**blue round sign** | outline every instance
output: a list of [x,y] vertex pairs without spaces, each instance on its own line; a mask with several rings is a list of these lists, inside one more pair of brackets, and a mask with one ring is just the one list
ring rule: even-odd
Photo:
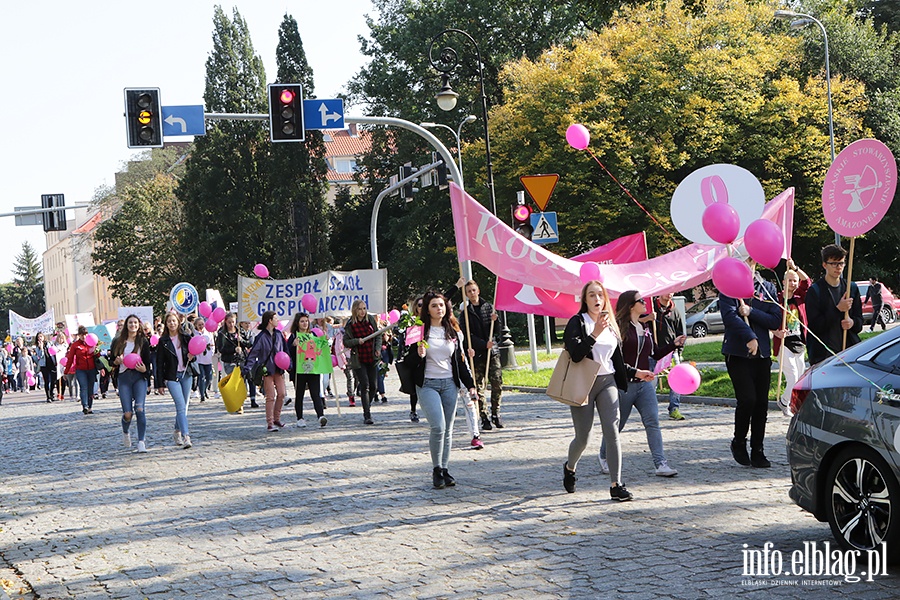
[[196,289],[192,284],[185,282],[180,282],[174,286],[170,292],[170,301],[175,311],[181,314],[188,314],[196,310],[199,304],[199,295]]

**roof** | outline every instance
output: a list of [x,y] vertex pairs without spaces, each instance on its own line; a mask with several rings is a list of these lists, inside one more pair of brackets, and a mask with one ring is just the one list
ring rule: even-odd
[[[326,158],[329,159],[340,157],[355,157],[364,154],[370,150],[371,146],[371,139],[370,135],[366,130],[358,131],[354,125],[351,128],[343,130],[334,130],[326,131],[324,144],[326,149]],[[331,141],[327,141],[330,136]]]
[[73,231],[74,234],[82,234],[89,233],[95,228],[102,222],[102,214],[98,211],[93,215],[85,222],[80,226]]

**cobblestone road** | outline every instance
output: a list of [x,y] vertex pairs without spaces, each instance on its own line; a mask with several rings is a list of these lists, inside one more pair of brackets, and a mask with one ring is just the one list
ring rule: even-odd
[[767,446],[773,469],[746,469],[734,464],[728,451],[733,409],[713,406],[685,405],[686,422],[662,422],[667,457],[681,473],[674,479],[656,478],[639,419],[631,421],[623,435],[625,482],[636,497],[631,503],[612,503],[596,462],[597,437],[579,467],[578,491],[570,496],[561,489],[561,468],[573,428],[566,408],[538,394],[508,393],[504,399],[507,428],[484,433],[485,450],[469,450],[464,418],[458,418],[451,470],[459,485],[443,490],[431,489],[426,423],[409,423],[408,406],[395,392],[390,403],[374,408],[375,426],[363,426],[360,408],[328,409],[329,425],[266,434],[262,410],[227,415],[218,400],[190,406],[193,448],[185,451],[170,444],[174,410],[169,399],[152,395],[148,403],[150,453],[137,455],[122,448],[117,398],[97,401],[94,415],[84,416],[75,402],[44,404],[39,394],[6,396],[0,409],[0,554],[33,588],[38,598],[511,598],[728,598],[813,597],[896,598],[899,579],[891,575],[851,584],[840,577],[743,577],[743,545],[760,550],[767,541],[787,558],[805,542],[830,542],[830,530],[791,503],[784,442],[787,419],[770,412]]

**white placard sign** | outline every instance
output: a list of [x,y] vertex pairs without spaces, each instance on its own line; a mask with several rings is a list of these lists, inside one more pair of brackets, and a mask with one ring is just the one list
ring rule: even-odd
[[118,319],[124,320],[129,316],[133,314],[137,316],[141,321],[143,323],[149,323],[152,327],[153,323],[153,306],[143,306],[141,307],[122,307],[118,308]]
[[304,295],[310,294],[316,299],[317,309],[311,316],[322,317],[327,315],[344,317],[349,316],[352,303],[359,298],[365,301],[370,313],[383,313],[387,311],[387,273],[385,269],[372,270],[359,270],[347,272],[329,271],[306,277],[286,280],[259,279],[238,277],[238,290],[239,300],[238,321],[259,322],[262,313],[268,310],[275,311],[279,320],[291,319],[296,312],[306,312],[300,303]]
[[95,321],[92,313],[77,313],[73,315],[65,314],[65,321],[68,331],[68,335],[74,337],[76,334],[79,326],[91,327],[95,326]]
[[54,312],[52,308],[38,317],[32,319],[26,318],[9,309],[10,336],[13,340],[18,337],[22,337],[30,342],[38,332],[42,332],[46,335],[54,331],[55,326]]

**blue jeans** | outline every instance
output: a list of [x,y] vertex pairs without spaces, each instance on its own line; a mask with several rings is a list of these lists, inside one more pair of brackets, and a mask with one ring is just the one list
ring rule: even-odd
[[75,375],[78,383],[80,396],[83,409],[92,409],[93,393],[97,374],[95,370],[76,370]]
[[212,368],[211,364],[202,364],[198,363],[197,365],[199,369],[198,384],[200,399],[205,401],[207,398],[208,388],[212,379]]
[[122,424],[123,432],[128,433],[130,427],[132,415],[136,416],[137,421],[138,441],[143,441],[145,437],[146,427],[145,404],[147,392],[147,381],[143,374],[131,369],[129,369],[118,375],[118,393],[123,411]]
[[[674,392],[670,387],[669,396],[669,402],[667,408],[667,412],[671,412],[676,409],[680,407],[680,403],[681,395]],[[649,359],[649,369],[654,370],[656,366],[657,361],[651,357]],[[674,367],[674,360],[672,365]]]
[[452,445],[453,426],[455,421],[457,400],[459,391],[452,378],[444,379],[431,379],[425,378],[423,387],[416,386],[418,401],[430,427],[429,447],[434,467],[448,468],[449,456]]
[[[666,461],[664,454],[658,412],[659,408],[655,388],[655,382],[641,382],[629,382],[627,392],[619,392],[619,408],[620,412],[619,431],[623,430],[633,408],[637,408],[642,420],[651,454],[656,468]],[[601,443],[600,457],[605,459],[606,455],[605,444]]]
[[167,388],[176,406],[176,414],[175,427],[185,436],[189,435],[187,415],[187,407],[192,385],[193,378],[189,370],[178,372],[178,380],[174,381],[166,381]]

